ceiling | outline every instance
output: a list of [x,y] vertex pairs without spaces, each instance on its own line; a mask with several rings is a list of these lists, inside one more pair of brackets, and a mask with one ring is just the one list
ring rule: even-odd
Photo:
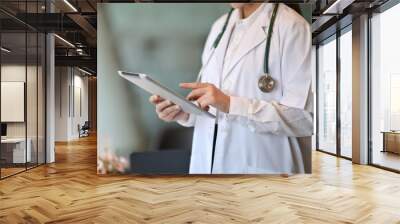
[[0,25],[2,32],[2,46],[13,50],[5,55],[2,51],[2,59],[14,62],[25,59],[25,54],[28,59],[35,57],[37,51],[41,50],[44,44],[36,44],[37,40],[32,40],[38,33],[53,32],[57,34],[55,41],[56,65],[75,66],[79,66],[96,74],[96,32],[97,26],[96,9],[97,1],[89,0],[71,0],[67,1],[61,0],[22,0],[0,0]]
[[[133,0],[126,0],[124,1],[112,0],[24,0],[0,0],[0,25],[2,32],[2,44],[15,49],[15,55],[24,54],[25,38],[23,38],[25,31],[30,32],[55,32],[60,38],[55,38],[56,50],[56,63],[59,65],[66,65],[86,67],[92,71],[96,71],[97,33],[97,3],[120,2],[136,2]],[[357,16],[360,12],[377,7],[389,0],[291,0],[291,3],[311,3],[313,10],[313,22],[312,27],[314,43],[332,34],[337,28],[337,22],[347,17],[350,23],[353,16]],[[28,54],[35,51],[35,43],[29,43],[27,50]],[[342,27],[347,23],[341,23]],[[155,1],[158,2],[167,2],[165,1]]]
[[313,19],[312,29],[313,37],[313,44],[317,44],[333,35],[338,31],[352,24],[352,20],[360,15],[364,13],[376,12],[376,10],[387,3],[392,2],[397,0],[331,0],[327,1],[319,0],[314,4]]

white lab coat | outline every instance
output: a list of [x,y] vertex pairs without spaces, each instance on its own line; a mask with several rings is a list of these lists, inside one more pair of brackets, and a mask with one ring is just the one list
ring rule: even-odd
[[[270,74],[276,81],[276,85],[272,93],[264,93],[260,91],[257,85],[259,77],[263,74],[263,70],[266,36],[273,7],[273,3],[264,3],[263,7],[241,41],[239,47],[232,57],[224,59],[234,24],[240,19],[238,10],[234,11],[228,24],[226,31],[208,64],[204,69],[201,82],[212,83],[232,98],[228,115],[219,111],[218,125],[213,174],[255,174],[298,173],[311,172],[311,137],[313,129],[312,112],[311,73],[311,34],[309,24],[293,10],[284,4],[280,4],[274,27],[271,43],[269,68]],[[215,120],[207,117],[190,115],[189,121],[179,123],[185,126],[194,126],[194,133],[190,169],[190,174],[210,174],[213,137]],[[224,15],[216,21],[212,27],[206,43],[202,58],[203,65],[211,53],[214,40],[221,30],[228,15]],[[215,108],[211,108],[211,112],[216,114]]]

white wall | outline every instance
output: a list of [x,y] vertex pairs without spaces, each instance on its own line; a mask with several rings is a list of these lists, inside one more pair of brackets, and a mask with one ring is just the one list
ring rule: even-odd
[[[44,102],[44,95],[45,91],[44,86],[44,76],[41,66],[31,65],[25,66],[25,64],[5,64],[1,66],[1,82],[24,82],[26,85],[26,106],[24,105],[21,109],[20,113],[26,113],[27,117],[26,121],[18,122],[7,122],[7,137],[12,138],[23,138],[27,136],[31,143],[32,157],[32,161],[36,162],[36,158],[38,158],[40,163],[44,163],[45,137]],[[8,108],[3,106],[1,109],[3,113],[8,110],[14,110],[16,109]],[[7,98],[7,95],[2,95],[2,98]],[[17,113],[17,111],[7,111],[13,113]],[[36,156],[38,152],[39,156]]]
[[65,67],[56,67],[55,70],[55,141],[68,141],[68,132],[69,102],[68,104],[69,97],[68,93],[69,93],[70,76],[69,75],[69,68]]
[[[74,88],[73,96],[74,102],[74,107],[72,110],[71,128],[72,126],[71,133],[70,133],[73,138],[77,138],[79,137],[78,128],[77,129],[78,124],[83,125],[85,121],[88,121],[88,78],[87,76],[83,77],[80,72],[77,76],[75,72],[74,79],[74,84],[73,82]],[[80,93],[77,92],[80,91]]]
[[[33,74],[29,71],[32,71],[33,67],[31,66],[25,67],[25,65],[11,64],[7,64],[9,65],[2,65],[1,68],[1,81],[4,82],[22,82],[26,83],[25,77],[26,75],[26,69],[28,70],[28,74]],[[23,122],[10,122],[12,123],[8,123],[7,132],[8,137],[25,137],[25,123]],[[2,111],[8,109],[6,108],[1,108]],[[27,94],[30,95],[32,94]],[[4,97],[6,96],[1,96]]]
[[[56,125],[55,130],[55,141],[67,141],[79,138],[78,128],[78,124],[83,125],[88,119],[88,77],[87,77],[77,69],[69,67],[56,67],[55,97],[55,121]],[[81,107],[81,113],[80,110],[80,105]]]
[[[28,134],[28,138],[31,132],[36,134],[36,126],[37,114],[32,112],[36,110],[37,105],[36,84],[37,80],[36,79],[36,66],[29,66],[14,64],[10,64],[6,65],[1,65],[1,82],[23,82],[27,83],[25,79],[27,74],[29,88],[28,86],[27,91],[27,106]],[[25,122],[7,122],[7,133],[8,137],[25,137]],[[8,108],[1,108],[1,110],[5,110]],[[39,105],[40,108],[42,105]],[[41,70],[38,71],[41,72]]]
[[6,108],[3,110],[1,110],[1,122],[24,122],[24,113],[25,91],[25,82],[5,82],[1,81],[1,108]]

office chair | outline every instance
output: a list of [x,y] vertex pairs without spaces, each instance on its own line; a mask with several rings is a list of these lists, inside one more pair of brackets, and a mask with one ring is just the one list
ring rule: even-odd
[[85,121],[84,125],[80,127],[79,123],[78,126],[79,138],[83,137],[87,137],[89,134],[90,127],[89,122],[90,121]]

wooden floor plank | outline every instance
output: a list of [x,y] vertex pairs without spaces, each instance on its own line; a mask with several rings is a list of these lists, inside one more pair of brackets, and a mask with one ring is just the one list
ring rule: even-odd
[[318,152],[313,152],[313,175],[299,175],[287,177],[262,175],[240,176],[241,175],[212,177],[200,176],[183,177],[171,176],[115,176],[105,177],[96,175],[96,137],[89,137],[78,141],[56,144],[56,163],[40,167],[0,181],[0,223],[211,223],[400,223],[400,175],[368,166],[355,165],[348,161]]

